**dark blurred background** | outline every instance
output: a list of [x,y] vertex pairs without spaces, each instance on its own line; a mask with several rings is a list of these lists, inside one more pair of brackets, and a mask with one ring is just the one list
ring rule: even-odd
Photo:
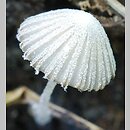
[[[28,17],[36,14],[54,9],[64,8],[68,8],[83,9],[86,11],[90,12],[97,17],[103,25],[110,40],[116,61],[117,66],[116,77],[112,80],[110,84],[106,86],[104,90],[97,92],[83,92],[81,93],[75,89],[69,86],[67,94],[58,84],[56,87],[52,96],[52,102],[67,109],[92,122],[100,126],[106,130],[124,130],[124,103],[125,99],[124,94],[125,89],[124,74],[124,68],[125,60],[124,62],[125,50],[125,30],[123,20],[124,19],[112,10],[101,0],[87,0],[86,4],[83,0],[7,0],[6,3],[7,13],[6,11],[7,23],[7,38],[6,36],[7,41],[6,45],[7,47],[6,51],[7,59],[7,82],[6,87],[7,91],[17,88],[21,85],[25,85],[29,88],[35,91],[36,93],[41,94],[47,82],[47,81],[42,78],[43,74],[41,73],[37,76],[33,73],[35,72],[33,68],[29,66],[29,62],[23,60],[21,51],[19,48],[19,44],[16,38],[17,29],[23,20]],[[48,125],[44,127],[40,127],[35,123],[33,119],[29,114],[28,109],[28,105],[15,105],[7,108],[7,130],[80,130],[71,124],[67,124],[57,119],[53,119]],[[124,4],[124,0],[120,0],[121,3]]]

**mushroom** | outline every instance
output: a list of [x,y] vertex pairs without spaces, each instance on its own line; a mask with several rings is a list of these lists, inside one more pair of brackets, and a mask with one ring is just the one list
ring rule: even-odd
[[104,29],[98,20],[94,16],[89,13],[80,10],[72,9],[58,9],[32,16],[24,20],[24,21],[20,26],[18,30],[17,38],[20,42],[20,47],[24,53],[23,56],[24,60],[29,60],[32,67],[36,70],[35,74],[39,74],[39,71],[43,72],[46,75],[42,78],[48,79],[48,82],[42,94],[41,95],[39,103],[37,105],[36,103],[32,105],[33,113],[36,120],[39,124],[44,124],[50,121],[51,117],[51,113],[48,107],[49,100],[52,93],[57,83],[61,85],[66,92],[68,86],[74,87],[80,91],[90,91],[94,90],[97,91],[103,89],[110,81],[115,75],[116,67],[115,61],[111,47],[106,33]]

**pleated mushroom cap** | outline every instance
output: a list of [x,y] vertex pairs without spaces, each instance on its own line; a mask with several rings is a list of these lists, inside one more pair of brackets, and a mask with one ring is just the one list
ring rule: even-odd
[[35,69],[37,75],[41,70],[45,74],[44,78],[55,81],[63,86],[70,86],[76,88],[80,91],[84,91],[88,90],[89,91],[93,90],[97,91],[100,89],[102,89],[110,82],[111,78],[115,76],[116,65],[112,50],[107,36],[102,26],[96,18],[95,18],[89,13],[83,11],[71,9],[61,9],[57,10],[51,11],[43,13],[27,18],[20,26],[18,30],[17,39],[21,42],[20,47],[24,53],[23,58],[30,61],[30,65]]

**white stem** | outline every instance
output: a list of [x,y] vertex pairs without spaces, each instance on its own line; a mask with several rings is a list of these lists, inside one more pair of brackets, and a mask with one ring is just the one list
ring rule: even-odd
[[32,111],[34,118],[38,124],[43,125],[48,124],[51,119],[51,112],[48,105],[51,97],[51,95],[56,85],[56,83],[52,81],[48,81],[48,82],[42,94],[41,94],[39,103],[37,105],[36,103],[32,104]]
[[43,104],[48,104],[50,100],[51,96],[52,93],[56,85],[56,82],[52,81],[48,81],[48,82],[44,90],[43,91],[43,92],[40,97],[40,101],[39,102]]

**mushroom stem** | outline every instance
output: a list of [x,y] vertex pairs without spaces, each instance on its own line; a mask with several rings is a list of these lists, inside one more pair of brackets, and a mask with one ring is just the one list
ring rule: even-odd
[[43,91],[43,92],[40,97],[40,101],[39,102],[43,104],[46,104],[44,103],[48,104],[52,93],[56,85],[56,82],[49,80],[44,90]]
[[56,85],[57,84],[53,81],[49,80],[43,92],[40,97],[40,99],[38,103],[34,103],[31,105],[32,115],[33,115],[36,122],[40,125],[44,125],[50,122],[51,120],[51,112],[49,108],[49,103],[51,96],[52,93]]

